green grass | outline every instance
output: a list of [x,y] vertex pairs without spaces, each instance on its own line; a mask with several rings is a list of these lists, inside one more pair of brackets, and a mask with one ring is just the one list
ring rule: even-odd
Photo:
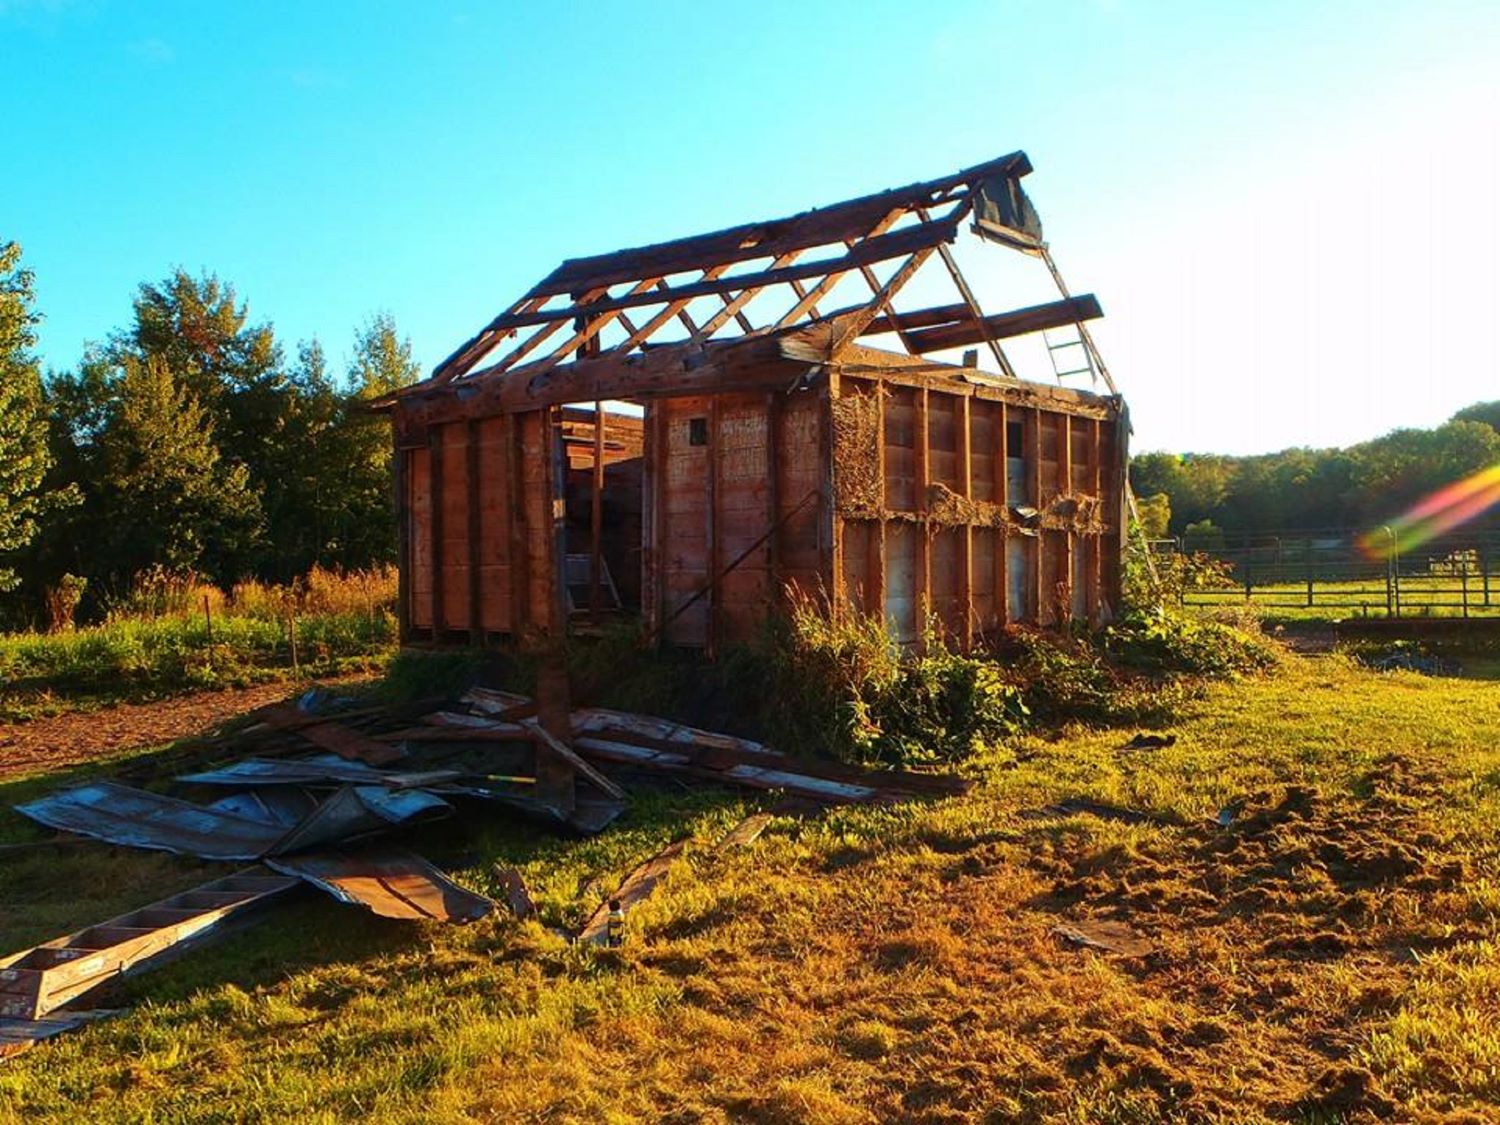
[[[26,633],[0,636],[0,719],[18,719],[65,708],[221,686],[236,686],[285,678],[292,674],[291,643],[284,621],[249,614],[216,616],[211,627],[201,614],[147,618],[120,618],[104,624],[56,634]],[[308,614],[297,619],[299,669],[316,677],[382,666],[394,651],[396,626],[389,613],[378,611]]]
[[[130,1011],[0,1065],[0,1120],[181,1121],[929,1121],[1353,1121],[1383,1110],[1402,1120],[1464,1113],[1488,1121],[1500,1096],[1500,713],[1492,682],[1373,673],[1339,656],[1288,661],[1271,675],[1214,685],[1182,701],[1174,747],[1124,754],[1125,731],[1081,728],[986,748],[968,767],[979,783],[965,798],[778,820],[755,847],[722,854],[712,844],[753,802],[728,792],[667,790],[643,794],[617,828],[589,841],[540,836],[500,815],[426,829],[412,846],[454,865],[461,883],[492,892],[494,861],[520,864],[543,909],[537,922],[498,917],[461,929],[385,923],[311,895],[249,933],[126,986]],[[100,919],[206,877],[208,865],[88,845],[9,859],[0,869],[0,944],[8,948]],[[622,951],[574,949],[552,931],[579,922],[632,865],[680,835],[692,843],[657,895],[631,913]],[[1156,948],[1135,961],[1067,947],[1050,934],[1056,922],[1122,919]],[[1073,795],[1132,806],[1175,822],[1163,826],[1020,818],[1017,813]],[[0,840],[35,836],[8,805],[52,781],[28,780],[0,788]],[[1203,823],[1223,804],[1248,799],[1238,827],[1226,832]]]

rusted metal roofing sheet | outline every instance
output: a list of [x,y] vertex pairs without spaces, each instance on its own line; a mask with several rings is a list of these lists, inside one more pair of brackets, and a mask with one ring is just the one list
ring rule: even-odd
[[379,786],[346,786],[328,797],[313,812],[296,824],[268,850],[268,854],[281,854],[331,845],[384,830],[393,825],[421,819],[432,819],[451,813],[453,807],[440,797],[422,790],[391,791]]
[[336,851],[277,858],[266,862],[274,869],[311,882],[342,902],[364,906],[379,916],[398,919],[461,922],[477,920],[490,912],[495,905],[491,900],[458,886],[424,858],[398,849],[384,848],[352,852]]
[[455,780],[464,775],[456,770],[408,771],[383,771],[358,762],[346,761],[332,755],[319,755],[305,759],[289,760],[251,758],[217,769],[179,776],[178,780],[191,783],[240,787],[268,785],[379,785],[399,789],[433,785]]
[[284,833],[281,827],[103,780],[79,786],[17,806],[17,811],[49,827],[102,839],[117,844],[197,856],[205,859],[238,860],[259,858]]

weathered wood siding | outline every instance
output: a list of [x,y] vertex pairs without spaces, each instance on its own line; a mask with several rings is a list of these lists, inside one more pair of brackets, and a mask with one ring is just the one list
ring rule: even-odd
[[642,585],[643,614],[653,632],[672,644],[710,648],[751,638],[788,584],[810,593],[817,592],[825,555],[819,547],[819,493],[823,462],[819,452],[819,428],[825,402],[815,392],[729,394],[656,400],[647,405],[647,456]]
[[1122,529],[1122,417],[1108,401],[996,388],[919,377],[892,363],[890,372],[841,375],[834,410],[837,445],[832,459],[841,553],[841,595],[853,612],[880,613],[901,641],[916,641],[928,620],[951,641],[965,646],[1007,622],[1056,625],[1069,618],[1099,623],[1118,606]]

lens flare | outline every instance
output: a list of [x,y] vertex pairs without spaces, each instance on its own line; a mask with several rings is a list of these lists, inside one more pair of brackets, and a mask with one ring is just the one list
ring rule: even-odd
[[1388,525],[1389,532],[1384,528],[1368,532],[1359,539],[1362,548],[1369,557],[1385,557],[1393,542],[1397,550],[1403,553],[1450,531],[1479,516],[1500,502],[1500,463],[1482,470],[1465,479],[1438,489]]

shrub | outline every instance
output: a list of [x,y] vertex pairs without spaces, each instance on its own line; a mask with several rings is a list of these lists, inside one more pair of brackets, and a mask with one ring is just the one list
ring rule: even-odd
[[876,620],[853,614],[832,618],[808,599],[793,604],[790,615],[772,624],[767,641],[768,680],[767,723],[775,743],[845,760],[893,765],[956,761],[966,756],[985,741],[1000,738],[1023,727],[1028,713],[1018,688],[1004,679],[997,667],[984,659],[952,652],[930,629],[919,652],[905,651]]
[[1106,629],[1103,636],[1105,651],[1120,664],[1153,672],[1178,673],[1211,676],[1229,676],[1270,668],[1277,660],[1274,647],[1257,635],[1205,617],[1159,607],[1157,610],[1133,613]]

